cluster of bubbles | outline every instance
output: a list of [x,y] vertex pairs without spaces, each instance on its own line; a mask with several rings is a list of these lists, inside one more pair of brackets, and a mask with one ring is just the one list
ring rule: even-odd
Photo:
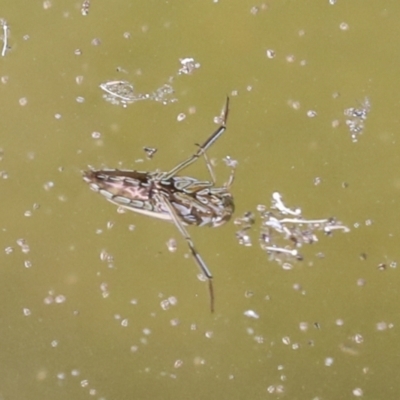
[[360,103],[359,107],[351,107],[344,110],[344,114],[347,118],[346,119],[346,124],[350,132],[351,136],[353,142],[357,142],[359,136],[363,133],[366,120],[371,108],[370,100],[366,98]]

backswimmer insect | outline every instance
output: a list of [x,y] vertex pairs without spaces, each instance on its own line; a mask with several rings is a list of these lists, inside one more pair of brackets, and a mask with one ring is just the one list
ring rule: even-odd
[[[144,172],[133,170],[124,170],[110,169],[96,170],[92,169],[83,172],[83,180],[89,184],[90,188],[104,196],[107,200],[116,205],[135,212],[157,218],[173,222],[186,241],[193,257],[203,274],[208,280],[209,286],[211,312],[214,312],[214,293],[212,281],[213,277],[209,269],[197,250],[191,237],[185,227],[189,225],[217,227],[222,225],[230,219],[234,211],[233,195],[229,191],[234,179],[234,169],[233,165],[228,181],[221,187],[215,187],[215,178],[212,166],[207,157],[206,152],[226,130],[226,125],[229,109],[229,98],[227,97],[222,116],[222,123],[217,129],[202,145],[198,145],[198,151],[167,172]],[[203,156],[211,176],[211,181],[201,181],[191,177],[179,176],[177,174],[198,160]]]

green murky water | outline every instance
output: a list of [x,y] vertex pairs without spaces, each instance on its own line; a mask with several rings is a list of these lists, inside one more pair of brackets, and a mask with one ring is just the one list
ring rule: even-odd
[[[0,399],[215,399],[253,399],[276,398],[301,399],[397,399],[400,391],[398,380],[399,327],[398,290],[400,168],[399,127],[399,4],[392,1],[273,1],[257,4],[246,1],[195,2],[113,1],[92,0],[88,16],[82,16],[80,1],[27,2],[3,0],[0,16],[8,22],[8,51],[0,60],[1,229],[0,282]],[[279,191],[289,207],[299,206],[306,218],[336,217],[352,229],[348,234],[337,232],[301,249],[305,259],[286,270],[258,247],[259,219],[250,231],[252,247],[239,246],[235,234],[238,228],[232,222],[218,229],[189,228],[194,242],[213,273],[216,296],[216,313],[210,314],[206,284],[196,278],[198,271],[174,225],[131,213],[121,214],[83,183],[80,172],[89,165],[149,170],[168,170],[191,153],[216,128],[212,118],[218,115],[228,93],[232,99],[227,132],[208,153],[217,163],[215,170],[219,184],[230,175],[222,160],[227,154],[239,162],[233,189],[238,217],[262,204],[269,206],[273,191]],[[111,80],[131,81],[139,93],[151,93],[168,82],[173,86],[176,102],[139,101],[125,108],[105,102],[99,84]],[[363,132],[353,143],[343,110],[358,106],[367,97],[372,105]],[[178,74],[181,58],[192,57],[201,65],[190,75]],[[198,162],[184,173],[204,179],[209,177],[203,162]],[[146,160],[144,145],[159,149],[153,160]],[[175,237],[178,251],[170,253],[165,242]],[[168,297],[178,302],[164,309]]]

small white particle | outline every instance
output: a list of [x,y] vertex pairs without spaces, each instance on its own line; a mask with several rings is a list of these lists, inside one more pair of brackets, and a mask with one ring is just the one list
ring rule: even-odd
[[170,325],[175,327],[176,326],[180,325],[180,320],[176,318],[174,320],[173,318],[170,322]]
[[5,252],[7,255],[12,253],[14,251],[13,247],[10,246],[5,248]]
[[52,188],[54,187],[54,182],[50,181],[48,183],[47,181],[44,185],[44,189],[47,191],[48,191]]
[[324,362],[325,366],[332,366],[334,362],[334,359],[332,357],[329,357],[325,358]]
[[43,2],[43,8],[46,10],[52,7],[52,2],[49,0],[47,0]]
[[186,117],[187,116],[183,113],[180,113],[177,117],[177,121],[179,122],[183,121]]
[[168,299],[169,303],[173,306],[175,306],[178,302],[177,298],[173,296],[172,296],[168,297]]
[[254,337],[255,342],[259,344],[263,344],[264,342],[264,337],[262,336],[257,336],[259,335],[255,336]]
[[66,297],[63,295],[59,295],[55,297],[55,302],[58,304],[64,303],[66,301]]
[[299,326],[300,330],[304,332],[308,331],[309,327],[309,324],[306,322],[300,322]]
[[246,310],[244,313],[245,316],[250,318],[259,319],[259,316],[255,311],[251,310]]
[[168,310],[170,308],[170,304],[168,300],[166,299],[165,299],[161,301],[160,304],[161,308],[164,310]]
[[379,331],[383,331],[387,329],[388,327],[387,323],[385,322],[380,322],[376,324],[376,329]]
[[259,8],[260,7],[254,6],[250,9],[250,13],[254,15],[258,14],[259,10]]
[[172,238],[168,240],[166,244],[169,251],[173,253],[174,252],[177,250],[177,243],[175,239],[173,238]]
[[108,221],[107,224],[107,229],[112,229],[115,223],[112,221]]
[[291,55],[286,56],[286,61],[290,63],[293,63],[295,60],[295,56],[291,54]]
[[92,132],[92,138],[95,139],[100,139],[101,137],[101,133],[99,132]]
[[366,280],[362,278],[359,278],[357,281],[357,286],[362,287],[366,285]]
[[26,316],[30,316],[31,314],[31,313],[30,309],[26,308],[23,308],[23,314]]
[[95,38],[91,41],[91,45],[96,46],[102,45],[101,44],[101,39],[99,38]]
[[349,25],[347,23],[343,22],[340,24],[340,30],[345,31],[347,31],[349,29]]
[[358,344],[359,344],[363,343],[364,339],[362,335],[360,334],[355,334],[353,337],[353,341]]
[[271,59],[275,58],[276,54],[274,50],[270,49],[267,49],[266,54],[267,58]]
[[83,380],[80,382],[81,386],[82,387],[87,387],[89,383],[88,380]]
[[288,103],[288,105],[292,107],[295,110],[299,110],[300,108],[300,102],[292,100],[289,100]]
[[176,360],[174,364],[174,368],[179,368],[183,365],[183,361],[181,360]]
[[283,337],[282,340],[282,341],[285,345],[289,345],[291,343],[290,338],[286,336],[287,337]]

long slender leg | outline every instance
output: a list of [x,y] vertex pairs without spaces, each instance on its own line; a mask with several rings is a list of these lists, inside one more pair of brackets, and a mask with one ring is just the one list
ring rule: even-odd
[[228,116],[229,108],[229,96],[227,98],[224,110],[224,118],[222,123],[220,127],[199,147],[198,151],[191,156],[187,159],[176,166],[164,175],[161,179],[169,179],[175,175],[180,171],[187,167],[196,161],[200,156],[204,155],[208,148],[210,148],[219,137],[223,134],[226,129],[226,124]]
[[[225,160],[227,166],[231,168],[231,171],[228,180],[223,186],[228,189],[231,187],[234,181],[235,175],[236,161],[232,161],[228,155]],[[205,160],[206,166],[210,174],[212,181],[214,185],[216,184],[216,180],[215,175],[212,164],[206,152],[205,153],[204,151],[203,156]],[[196,144],[196,145],[200,147],[200,145]]]
[[195,248],[194,244],[189,234],[181,222],[175,210],[169,200],[165,198],[162,194],[158,194],[154,196],[157,200],[157,201],[161,202],[168,211],[170,215],[172,220],[186,241],[193,256],[202,273],[208,280],[210,299],[210,304],[211,312],[214,312],[214,293],[212,281],[212,275],[210,271],[198,252]]
[[206,163],[207,169],[208,169],[212,179],[213,184],[217,183],[216,182],[215,174],[210,160],[209,159],[206,152],[204,152],[203,155],[204,158]]
[[229,190],[233,183],[235,178],[236,162],[237,161],[233,161],[228,157],[227,156],[228,162],[227,160],[227,165],[230,166],[231,170],[230,176],[229,176],[228,180],[223,186]]
[[[210,160],[208,157],[206,152],[204,152],[203,155],[206,165],[207,168],[210,174],[212,182],[215,186],[216,181],[215,174]],[[195,144],[199,147],[202,147],[198,144]]]

